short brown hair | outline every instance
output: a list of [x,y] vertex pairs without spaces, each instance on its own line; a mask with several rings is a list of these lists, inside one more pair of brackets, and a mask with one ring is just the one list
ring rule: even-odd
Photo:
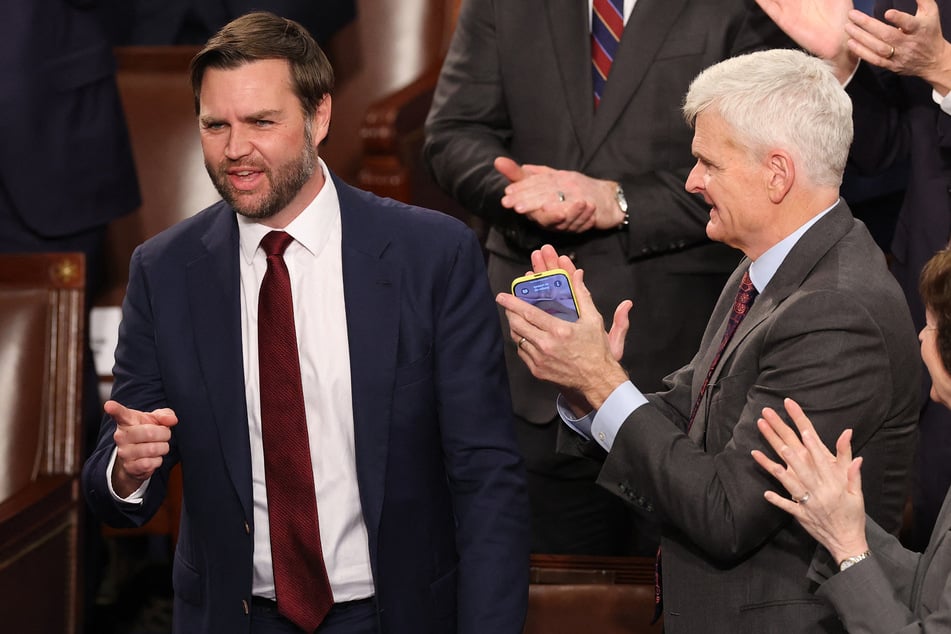
[[197,115],[200,111],[200,92],[205,71],[210,68],[223,69],[232,69],[254,61],[270,59],[283,59],[290,63],[293,89],[301,103],[305,115],[312,116],[325,96],[332,93],[334,81],[333,69],[320,47],[305,28],[295,21],[281,17],[269,12],[252,12],[235,19],[226,25],[212,37],[190,63],[190,73]]
[[925,265],[920,276],[919,290],[924,304],[937,320],[936,327],[937,342],[939,354],[945,369],[951,372],[951,249],[945,248],[934,255]]

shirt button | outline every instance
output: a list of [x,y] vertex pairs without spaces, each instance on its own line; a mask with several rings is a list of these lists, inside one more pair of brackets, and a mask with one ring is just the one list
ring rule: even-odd
[[250,611],[249,610],[249,606],[248,601],[243,599],[242,604],[245,616],[246,615],[248,615]]
[[599,440],[604,441],[606,440],[606,436],[603,432],[599,432],[598,435]]

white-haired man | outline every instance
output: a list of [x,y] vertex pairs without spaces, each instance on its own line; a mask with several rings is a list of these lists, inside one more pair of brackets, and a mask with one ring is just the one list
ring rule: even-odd
[[[898,528],[915,435],[916,340],[905,302],[875,242],[837,194],[852,136],[850,100],[824,62],[796,50],[770,50],[733,58],[708,68],[692,82],[683,109],[695,130],[692,149],[698,161],[686,181],[687,190],[701,194],[711,207],[707,234],[741,250],[747,255],[724,288],[693,361],[665,379],[666,391],[643,396],[617,362],[628,321],[629,301],[619,306],[608,334],[585,286],[582,272],[548,246],[532,256],[535,270],[568,266],[580,296],[581,319],[573,324],[556,320],[508,294],[497,298],[509,315],[512,337],[533,374],[562,386],[561,415],[579,434],[565,433],[563,447],[604,459],[598,483],[662,522],[663,613],[666,632],[834,632],[843,630],[830,605],[814,595],[806,574],[816,542],[761,496],[771,479],[748,458],[752,448],[768,451],[755,425],[764,405],[780,409],[782,397],[791,396],[804,404],[825,442],[833,442],[845,425],[851,425],[873,490],[868,491],[868,512],[891,531]],[[638,310],[651,310],[649,297],[641,297]]]

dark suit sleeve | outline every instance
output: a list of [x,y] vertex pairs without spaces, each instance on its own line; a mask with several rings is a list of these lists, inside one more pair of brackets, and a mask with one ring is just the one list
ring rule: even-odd
[[7,0],[0,27],[0,129],[0,188],[16,216],[36,234],[45,238],[56,238],[104,226],[113,219],[133,211],[140,203],[138,184],[127,130],[115,78],[115,61],[94,9],[85,2],[68,3],[61,0]]
[[[926,563],[924,557],[903,548],[896,538],[870,522],[867,528],[871,557],[841,573],[833,574],[823,581],[816,593],[831,602],[849,632],[862,633],[936,633],[951,631],[951,578],[935,564],[946,565],[948,554],[939,542],[933,558]],[[914,595],[921,604],[924,612],[910,609]],[[940,541],[948,526],[937,526],[936,538]],[[922,584],[915,594],[913,587],[916,578],[922,579]],[[918,565],[928,565],[931,569],[924,571],[917,570]]]
[[[685,535],[711,558],[728,566],[742,559],[769,539],[775,531],[790,520],[787,514],[764,501],[763,491],[777,488],[776,482],[749,457],[754,448],[777,458],[759,434],[755,423],[765,405],[783,413],[782,398],[789,396],[805,408],[824,442],[830,446],[846,427],[854,428],[853,444],[859,454],[873,435],[886,436],[891,402],[907,401],[907,395],[892,394],[892,368],[883,331],[862,304],[844,292],[816,291],[788,299],[746,344],[737,349],[728,372],[709,388],[710,409],[706,414],[705,448],[683,432],[686,383],[662,399],[676,403],[677,418],[671,419],[671,409],[646,404],[631,414],[621,427],[598,480],[603,486],[634,503],[645,498],[663,521]],[[883,462],[883,457],[866,454],[866,465]],[[868,473],[870,486],[885,475]],[[875,494],[869,496],[871,514],[876,515]],[[904,427],[894,433],[914,433]]]
[[[891,73],[873,67],[866,63],[860,63],[853,78],[845,88],[853,102],[854,139],[850,154],[850,160],[862,173],[874,175],[908,156],[911,148],[911,131],[904,116],[904,99],[903,80]],[[925,96],[925,87],[919,80],[914,80],[921,84],[918,88],[919,97],[926,97],[931,100],[929,88]],[[932,104],[933,109],[938,110],[938,105]],[[948,119],[947,114],[942,119]]]
[[450,261],[445,263],[443,284],[436,300],[435,398],[445,460],[456,517],[456,543],[459,555],[458,594],[458,632],[472,634],[521,632],[527,603],[529,538],[528,531],[528,505],[522,462],[516,447],[498,317],[488,285],[479,244],[472,233],[467,230]]
[[[127,407],[143,411],[150,411],[167,406],[161,380],[153,325],[153,311],[147,286],[141,248],[135,251],[130,263],[130,280],[124,301],[114,368],[115,385],[112,398]],[[107,415],[102,422],[97,446],[82,468],[83,488],[87,501],[97,516],[107,524],[118,527],[140,526],[149,520],[161,505],[165,497],[168,472],[179,459],[173,429],[170,453],[164,458],[163,465],[153,474],[142,505],[130,505],[115,501],[108,488],[106,481],[107,466],[116,446],[113,437],[116,427],[114,419]]]
[[438,183],[467,209],[493,224],[503,222],[514,212],[501,207],[500,200],[508,181],[495,171],[492,161],[499,156],[511,156],[507,148],[512,131],[503,90],[500,65],[506,62],[500,57],[490,3],[483,1],[463,2],[449,51],[440,74],[430,113],[427,118],[424,154]]

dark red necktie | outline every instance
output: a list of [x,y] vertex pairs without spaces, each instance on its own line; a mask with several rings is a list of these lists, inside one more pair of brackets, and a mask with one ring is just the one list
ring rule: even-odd
[[592,64],[592,73],[594,93],[594,102],[595,108],[599,105],[619,44],[624,26],[623,11],[623,0],[593,0],[592,7],[591,38]]
[[305,631],[314,632],[333,605],[333,597],[322,554],[314,482],[305,412],[289,273],[283,258],[284,251],[293,240],[286,232],[272,231],[263,238],[261,245],[267,256],[267,269],[260,289],[258,313],[258,333],[261,415],[272,562],[278,611]]
[[[743,277],[733,304],[725,332],[696,399],[693,405],[687,427],[687,433],[691,429],[710,380],[718,364],[725,349],[731,340],[740,324],[748,312],[758,293],[752,282],[747,269]],[[655,610],[652,623],[657,621],[662,613],[663,607],[661,587],[662,579],[661,549],[658,548],[655,564]]]

